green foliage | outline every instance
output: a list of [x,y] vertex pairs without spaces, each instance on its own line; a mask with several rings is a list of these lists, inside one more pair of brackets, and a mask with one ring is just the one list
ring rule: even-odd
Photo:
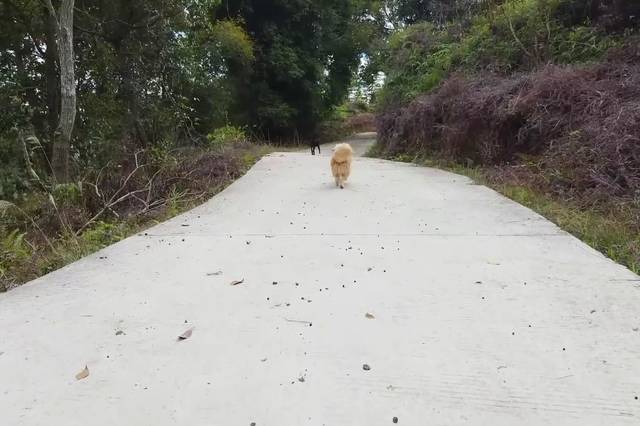
[[[185,97],[191,122],[199,133],[206,134],[214,128],[225,124],[230,121],[237,122],[246,121],[246,110],[239,95],[246,85],[253,68],[255,57],[253,40],[246,31],[241,21],[225,17],[220,20],[211,19],[199,24],[197,31],[188,32],[186,37],[180,41],[178,56],[185,58],[190,66],[184,70],[185,76],[192,84]],[[210,17],[213,7],[208,13]]]
[[[606,51],[620,43],[620,35],[608,34],[600,27],[592,26],[587,13],[583,10],[576,12],[574,0],[509,0],[491,8],[480,8],[483,12],[471,19],[467,19],[462,27],[460,21],[438,26],[428,22],[421,22],[407,27],[393,34],[387,44],[383,69],[387,78],[385,84],[378,97],[379,106],[387,108],[407,102],[422,93],[428,92],[454,71],[472,72],[482,70],[489,70],[500,73],[508,73],[521,70],[529,70],[549,62],[562,63],[588,62],[600,59]],[[575,23],[579,16],[581,21]]]
[[620,45],[620,39],[616,37],[611,37],[603,36],[602,31],[590,26],[577,26],[566,32],[564,36],[554,40],[552,56],[560,63],[591,62],[600,58],[610,49]]
[[127,237],[135,229],[126,223],[116,223],[96,222],[92,227],[86,230],[78,237],[68,235],[55,241],[56,252],[43,251],[32,261],[15,262],[11,265],[17,280],[21,281],[39,276],[53,271],[61,267],[102,249]]
[[414,24],[420,22],[429,21],[441,26],[449,22],[465,23],[475,14],[485,9],[495,3],[495,0],[387,0],[387,5],[395,14],[398,20],[407,24]]
[[8,272],[14,265],[27,262],[31,255],[31,250],[25,240],[25,233],[16,228],[9,230],[13,225],[17,223],[17,220],[13,214],[16,209],[15,204],[4,200],[0,200],[0,292],[4,291],[10,285],[14,283],[14,277]]
[[345,120],[358,114],[370,112],[370,108],[368,104],[360,100],[353,101],[348,101],[343,103],[335,108],[331,118],[339,120]]
[[175,165],[177,160],[173,154],[173,150],[175,149],[175,145],[172,141],[168,140],[164,140],[149,149],[148,153],[150,161],[152,167],[157,168],[161,168],[167,166]]
[[81,186],[75,183],[69,183],[65,184],[59,184],[54,186],[51,193],[55,201],[59,205],[73,205],[77,204],[81,201],[82,191]]
[[90,253],[108,246],[125,238],[128,234],[127,226],[120,224],[114,224],[102,222],[98,222],[80,236],[82,251]]
[[14,135],[4,135],[0,134],[0,198],[10,198],[15,199],[22,193],[28,189],[28,180],[23,162],[23,157],[18,143]]
[[503,72],[509,72],[521,69],[529,69],[548,62],[565,63],[582,62],[599,59],[605,51],[615,44],[615,38],[607,35],[602,30],[592,26],[566,26],[561,7],[567,0],[511,0],[493,10],[492,13],[479,16],[469,30],[468,35],[462,38],[459,54],[460,62],[467,69],[473,70],[482,69],[490,69]]
[[230,62],[234,62],[238,66],[249,66],[255,59],[253,48],[253,42],[240,24],[229,20],[217,22],[213,25],[211,33],[212,39],[216,44],[221,56],[226,60]]
[[242,127],[237,127],[228,125],[216,129],[206,137],[211,145],[222,145],[232,143],[242,142],[247,140],[246,129]]
[[[160,158],[167,147],[174,148],[205,141],[205,135],[227,124],[247,127],[252,134],[269,139],[288,139],[311,132],[320,120],[345,98],[361,51],[368,45],[375,28],[367,19],[371,0],[259,0],[139,0],[84,0],[76,3],[74,41],[78,106],[71,153],[75,178],[106,166],[121,163],[138,151],[154,151]],[[45,182],[51,171],[48,164],[54,132],[58,124],[60,99],[55,33],[46,9],[40,0],[0,1],[0,106],[0,196],[12,199],[30,188],[20,145],[15,143],[17,129],[30,129],[42,144],[33,169]]]
[[[87,0],[75,3],[75,47],[78,106],[72,153],[76,176],[111,163],[118,163],[135,151],[168,144],[175,146],[193,142],[234,116],[232,109],[245,109],[237,101],[237,87],[244,87],[254,58],[253,41],[240,22],[232,19],[215,19],[213,12],[220,0],[116,0],[112,1]],[[23,154],[14,129],[33,129],[33,133],[42,143],[42,149],[37,153],[36,172],[45,179],[51,173],[45,154],[50,154],[53,132],[57,125],[60,101],[58,69],[55,54],[55,37],[45,8],[39,0],[25,0],[17,2],[0,2],[0,106],[0,197],[13,198],[28,189]]]
[[407,101],[434,88],[448,73],[451,68],[455,46],[454,39],[445,31],[436,28],[432,23],[421,23],[409,27],[405,30],[396,33],[390,38],[388,46],[388,58],[385,65],[387,82],[378,96],[378,102],[385,106],[396,105]]
[[359,52],[368,42],[368,26],[355,19],[362,15],[364,2],[358,1],[330,0],[311,1],[305,0],[229,0],[216,10],[218,19],[237,18],[253,38],[255,57],[253,71],[242,88],[238,89],[238,99],[247,112],[244,123],[251,126],[251,132],[266,139],[292,138],[296,135],[312,133],[318,122],[346,97],[353,73],[357,69]]
[[25,235],[17,230],[14,230],[5,235],[0,234],[0,292],[3,286],[2,282],[7,279],[7,272],[12,265],[29,259],[31,252],[24,239]]

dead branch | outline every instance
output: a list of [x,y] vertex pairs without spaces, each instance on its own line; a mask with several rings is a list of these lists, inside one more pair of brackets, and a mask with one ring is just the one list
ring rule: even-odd
[[517,35],[510,16],[507,12],[506,15],[510,30],[514,39],[526,55],[533,59],[537,62],[537,60],[535,56],[528,50],[522,42]]

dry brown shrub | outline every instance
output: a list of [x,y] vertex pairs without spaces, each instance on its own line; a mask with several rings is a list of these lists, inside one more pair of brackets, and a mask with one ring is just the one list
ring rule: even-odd
[[376,123],[375,115],[371,113],[360,113],[348,118],[345,122],[344,125],[348,132],[354,133],[371,132],[375,131],[375,121]]
[[384,152],[391,155],[399,153],[424,153],[460,161],[470,161],[485,165],[516,165],[521,169],[516,173],[539,173],[543,178],[537,177],[551,189],[568,197],[579,197],[590,203],[602,203],[614,197],[640,204],[640,64],[637,45],[615,53],[604,63],[587,66],[548,66],[536,72],[503,78],[492,75],[481,75],[469,78],[454,75],[432,93],[416,100],[403,109],[384,113],[378,117],[379,141]]

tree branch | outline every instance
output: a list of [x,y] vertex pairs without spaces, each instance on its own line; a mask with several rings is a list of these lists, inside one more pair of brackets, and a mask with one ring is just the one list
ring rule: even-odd
[[526,48],[517,35],[513,26],[513,24],[510,16],[507,12],[506,15],[510,30],[512,34],[512,35],[517,43],[526,55],[534,59],[535,60],[536,59],[534,55]]
[[58,19],[57,14],[51,0],[41,0],[42,3],[46,6],[48,10],[50,15],[54,18],[58,26],[59,26],[59,22]]

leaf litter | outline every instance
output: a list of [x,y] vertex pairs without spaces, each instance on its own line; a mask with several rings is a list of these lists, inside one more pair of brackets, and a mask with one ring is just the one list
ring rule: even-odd
[[90,373],[88,367],[89,366],[85,366],[83,370],[82,370],[77,374],[75,376],[76,380],[82,380],[88,377]]
[[179,341],[183,341],[189,339],[192,335],[195,328],[196,327],[193,327],[187,330],[179,336],[177,340]]

